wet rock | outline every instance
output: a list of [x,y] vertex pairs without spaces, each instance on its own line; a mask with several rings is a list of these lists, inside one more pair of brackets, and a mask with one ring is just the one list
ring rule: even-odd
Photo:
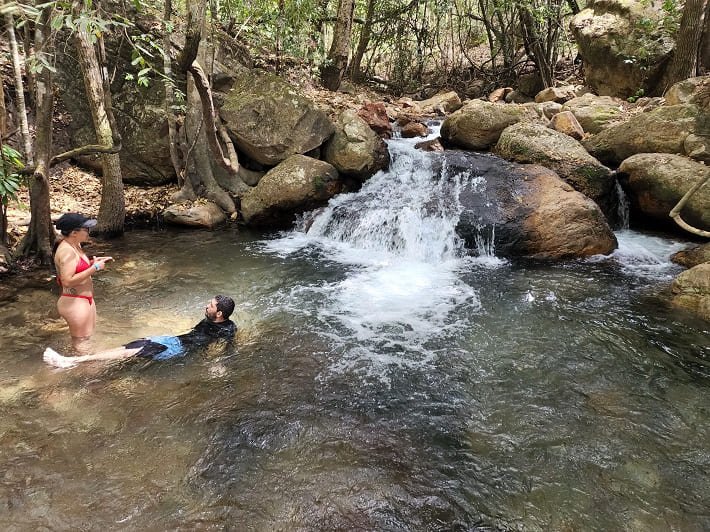
[[344,184],[339,178],[337,170],[330,163],[309,158],[302,155],[294,155],[271,170],[259,181],[258,185],[244,195],[241,202],[241,214],[248,225],[265,227],[282,228],[290,226],[293,222],[296,215],[323,205],[336,194],[344,190]]
[[401,130],[401,137],[406,138],[423,137],[427,135],[428,131],[428,127],[420,122],[412,121],[404,125]]
[[353,176],[364,181],[378,171],[387,167],[389,163],[389,153],[385,143],[354,110],[346,110],[340,116],[336,125],[336,131],[325,147],[325,160],[336,168],[340,174]]
[[435,138],[437,139],[432,139],[415,144],[415,148],[419,149],[423,151],[434,152],[440,152],[444,151],[444,147],[441,143],[439,138]]
[[710,242],[699,246],[695,246],[678,252],[671,256],[671,261],[687,268],[691,268],[705,262],[710,262]]
[[693,267],[680,274],[673,282],[671,288],[673,294],[672,305],[683,308],[695,313],[705,320],[710,322],[710,262],[706,262]]
[[460,200],[464,209],[456,230],[470,249],[476,250],[479,239],[493,239],[496,256],[524,256],[542,259],[564,259],[609,253],[617,247],[616,239],[599,207],[590,199],[573,189],[550,170],[539,166],[508,163],[493,155],[456,152],[445,152],[441,163],[449,175],[458,171],[472,172],[483,179],[473,181],[461,191]]
[[[669,217],[670,211],[693,185],[705,177],[708,170],[706,166],[685,157],[677,155],[657,153],[641,153],[630,157],[623,161],[619,169],[620,175],[626,189],[632,209],[640,213],[645,217],[664,224],[675,225]],[[710,228],[710,188],[704,185],[691,197],[681,213],[682,218],[691,225],[706,230]]]

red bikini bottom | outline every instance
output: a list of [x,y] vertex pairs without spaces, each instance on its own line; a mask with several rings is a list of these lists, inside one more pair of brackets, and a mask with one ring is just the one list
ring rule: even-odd
[[65,297],[80,298],[84,299],[88,301],[90,305],[93,303],[93,296],[89,296],[72,294],[62,293],[60,297]]

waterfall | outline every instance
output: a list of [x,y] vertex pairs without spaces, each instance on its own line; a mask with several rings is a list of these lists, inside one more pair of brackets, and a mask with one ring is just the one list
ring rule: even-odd
[[463,243],[454,230],[461,213],[458,197],[463,179],[470,177],[465,175],[443,175],[437,179],[433,178],[430,154],[415,149],[410,141],[394,140],[389,144],[392,161],[390,169],[374,176],[356,193],[341,195],[331,200],[330,204],[311,219],[303,219],[296,229],[304,231],[309,239],[319,241],[328,240],[347,244],[352,247],[378,255],[389,255],[432,263],[436,263],[458,258],[464,255]]
[[618,225],[621,230],[629,229],[630,213],[629,204],[628,199],[618,180],[615,180],[615,189],[618,201],[617,206],[617,211]]
[[[419,363],[433,355],[427,346],[429,340],[466,325],[454,317],[456,308],[479,309],[480,304],[477,292],[462,280],[460,273],[475,267],[492,267],[487,260],[470,257],[456,230],[462,211],[459,195],[463,186],[485,188],[485,180],[466,171],[435,167],[440,154],[424,152],[413,147],[421,139],[393,139],[388,142],[391,158],[390,168],[373,176],[358,191],[333,197],[326,207],[305,215],[291,232],[263,244],[267,250],[284,256],[299,253],[321,262],[322,278],[306,286],[285,290],[278,304],[291,312],[300,313],[319,320],[319,330],[323,330],[323,322],[332,332],[333,351],[340,351],[336,372],[365,367],[378,379],[382,378],[383,365]],[[480,250],[484,255],[492,252],[492,235],[481,234]]]

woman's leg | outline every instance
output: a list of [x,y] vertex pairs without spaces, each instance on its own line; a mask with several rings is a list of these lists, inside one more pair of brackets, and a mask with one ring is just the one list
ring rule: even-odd
[[80,353],[85,353],[90,351],[90,339],[95,329],[96,317],[96,307],[93,301],[90,303],[86,298],[70,297],[60,297],[57,303],[57,308],[60,315],[64,318],[68,325],[72,339],[72,344],[75,350]]

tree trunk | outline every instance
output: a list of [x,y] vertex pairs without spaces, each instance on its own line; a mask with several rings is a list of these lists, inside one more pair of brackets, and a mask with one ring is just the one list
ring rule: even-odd
[[0,69],[0,149],[8,129],[7,122],[8,124],[8,112],[5,101],[4,84],[2,72]]
[[174,83],[172,70],[171,45],[169,26],[170,24],[172,7],[171,0],[165,0],[164,5],[163,30],[163,60],[165,95],[165,109],[168,127],[168,137],[170,158],[177,177],[179,188],[183,183],[184,175],[182,171],[182,162],[179,155],[177,144],[177,128],[175,114],[173,107],[174,101]]
[[707,0],[686,0],[683,11],[677,35],[675,50],[666,81],[667,88],[678,82],[696,75],[703,27],[703,15],[706,10]]
[[[51,248],[55,238],[50,215],[50,198],[49,173],[52,142],[53,91],[52,82],[52,72],[45,66],[36,78],[36,93],[34,99],[37,105],[35,127],[34,160],[36,165],[30,180],[30,200],[31,218],[28,231],[18,249],[19,254],[26,256],[35,255],[41,264],[48,265],[51,261]],[[35,31],[35,53],[48,53],[50,31],[49,22],[51,7],[45,7]]]
[[33,165],[32,142],[29,131],[27,109],[24,94],[24,85],[22,77],[22,73],[21,60],[14,29],[14,21],[12,15],[8,13],[6,20],[7,31],[10,43],[14,71],[17,106],[22,142],[22,149],[25,161],[29,165]]
[[350,46],[352,25],[354,9],[354,0],[339,0],[339,4],[336,23],[335,25],[332,44],[325,63],[321,68],[321,81],[324,87],[333,91],[337,90],[339,87],[347,67]]
[[[106,101],[101,74],[95,50],[88,33],[84,30],[79,29],[75,35],[75,44],[82,73],[88,102],[91,112],[98,145],[112,146],[114,142],[114,137],[106,106]],[[124,233],[125,211],[125,203],[120,163],[120,156],[116,153],[106,153],[101,155],[102,163],[102,187],[97,229],[97,233],[111,237],[118,236]]]
[[351,65],[351,76],[354,81],[360,81],[364,78],[364,74],[362,71],[362,60],[368,48],[372,34],[373,22],[376,4],[376,0],[368,0],[367,7],[366,17],[361,29],[359,41]]
[[520,5],[520,15],[523,31],[525,47],[527,52],[537,67],[544,87],[552,87],[554,84],[554,66],[550,60],[548,52],[543,45],[542,39],[537,28],[529,6]]
[[[186,173],[183,188],[172,198],[176,201],[193,199],[195,194],[211,200],[226,212],[231,214],[236,212],[236,207],[230,195],[219,185],[214,176],[211,163],[213,159],[234,179],[238,179],[238,163],[234,166],[231,160],[224,156],[217,135],[217,128],[208,79],[200,65],[207,64],[206,46],[201,37],[204,29],[206,6],[205,2],[189,3],[188,26],[194,28],[188,37],[194,41],[187,46],[194,54],[191,63],[187,64],[184,73],[191,73],[187,78],[187,99],[188,109],[186,114],[184,130],[191,147],[186,158]],[[190,57],[184,51],[178,64],[182,67]]]
[[710,1],[707,1],[705,11],[703,25],[703,34],[701,40],[698,69],[699,75],[704,75],[710,73]]

